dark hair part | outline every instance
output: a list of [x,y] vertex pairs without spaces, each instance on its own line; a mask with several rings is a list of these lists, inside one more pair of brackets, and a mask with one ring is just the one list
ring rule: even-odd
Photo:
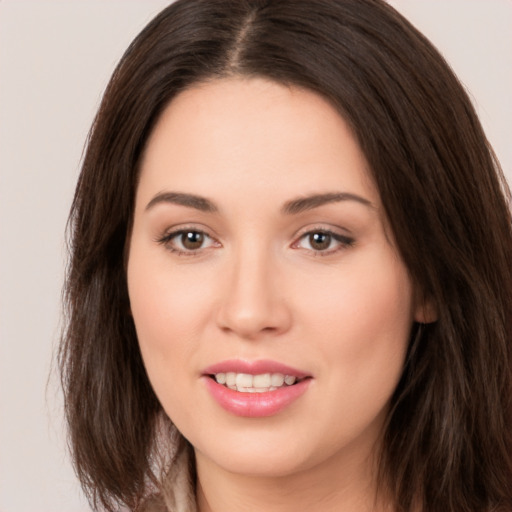
[[435,48],[397,12],[380,0],[179,0],[160,13],[132,43],[112,76],[92,128],[70,217],[71,257],[65,292],[68,322],[63,336],[60,359],[71,445],[77,472],[93,504],[113,511],[117,502],[136,509],[158,482],[155,461],[158,421],[164,415],[145,373],[130,312],[123,256],[132,219],[140,158],[149,135],[164,107],[181,91],[199,82],[230,76],[261,77],[315,91],[330,101],[351,126],[369,163],[401,256],[419,293],[435,305],[438,321],[421,327],[411,342],[403,376],[392,399],[379,466],[380,478],[399,511],[422,510],[446,512],[512,510],[512,244],[510,194],[465,91]]

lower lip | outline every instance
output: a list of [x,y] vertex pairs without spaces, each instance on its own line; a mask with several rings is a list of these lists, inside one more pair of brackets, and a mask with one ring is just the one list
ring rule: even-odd
[[284,386],[272,391],[260,393],[255,393],[239,392],[228,388],[223,385],[217,383],[214,379],[205,376],[205,383],[208,390],[217,403],[226,410],[234,415],[246,417],[265,417],[275,415],[282,411],[304,394],[308,387],[311,379],[305,379],[291,386]]

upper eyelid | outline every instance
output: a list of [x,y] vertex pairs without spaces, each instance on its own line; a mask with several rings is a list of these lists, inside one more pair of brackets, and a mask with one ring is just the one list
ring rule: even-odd
[[305,237],[312,234],[318,233],[322,233],[330,236],[336,240],[340,242],[344,241],[348,241],[353,242],[354,238],[351,236],[346,235],[329,230],[311,230],[299,235],[296,239],[296,243],[301,240]]
[[204,227],[199,227],[192,225],[186,225],[178,224],[173,226],[165,228],[165,229],[160,231],[155,237],[157,241],[164,238],[167,238],[181,234],[185,232],[196,232],[201,233],[213,239],[217,239],[216,235],[212,235],[212,231]]
[[354,239],[354,235],[346,228],[336,227],[323,224],[325,225],[314,225],[298,230],[294,236],[297,239],[309,234],[317,232],[321,232],[330,234],[334,236],[337,236],[349,239]]

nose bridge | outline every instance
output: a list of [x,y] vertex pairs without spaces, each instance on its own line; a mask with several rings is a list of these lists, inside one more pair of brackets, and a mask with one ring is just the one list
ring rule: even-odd
[[270,249],[263,244],[254,243],[254,240],[239,246],[233,253],[230,267],[226,277],[227,281],[219,314],[219,324],[221,328],[237,333],[242,338],[254,338],[265,332],[281,332],[287,329],[290,317],[288,309],[283,299],[283,291],[279,285],[280,280],[279,276],[278,262]]

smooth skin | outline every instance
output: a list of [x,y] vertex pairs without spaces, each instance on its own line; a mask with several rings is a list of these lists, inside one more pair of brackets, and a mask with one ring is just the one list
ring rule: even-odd
[[[383,496],[375,496],[375,458],[389,401],[400,377],[413,321],[429,322],[428,313],[417,301],[408,273],[394,245],[377,190],[370,177],[366,160],[345,121],[328,102],[312,92],[260,79],[231,78],[199,84],[179,94],[164,111],[148,141],[141,168],[127,268],[130,301],[144,363],[154,389],[166,413],[194,447],[198,474],[197,498],[200,512],[386,510]],[[204,368],[227,359],[271,360],[297,368],[311,376],[310,386],[302,396],[278,414],[261,418],[240,417],[221,408],[205,387]]]

